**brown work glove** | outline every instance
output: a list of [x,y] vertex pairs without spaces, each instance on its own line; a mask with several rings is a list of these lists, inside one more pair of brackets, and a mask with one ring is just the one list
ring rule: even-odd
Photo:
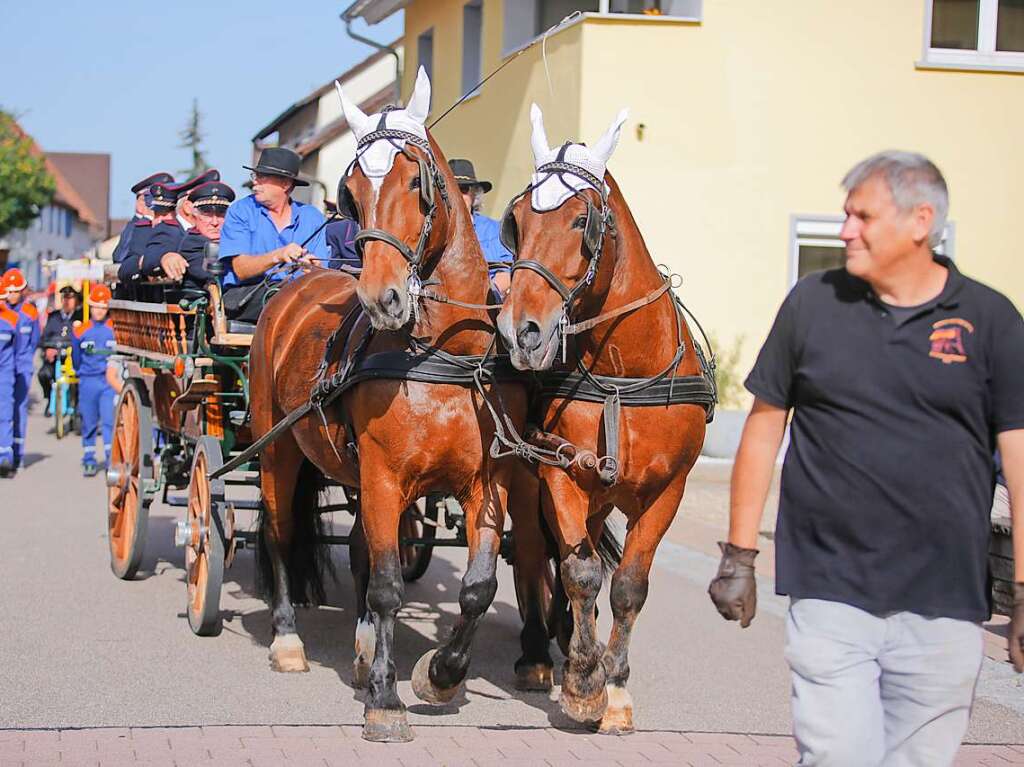
[[1024,582],[1014,582],[1014,600],[1013,609],[1009,626],[1009,659],[1018,673],[1024,672]]
[[[748,627],[755,616],[757,599],[754,560],[759,552],[755,549],[745,549],[726,542],[718,542],[722,555],[717,575],[710,584],[708,592],[719,613],[727,620],[739,620],[742,629]],[[1022,612],[1022,627],[1024,627],[1024,612]]]

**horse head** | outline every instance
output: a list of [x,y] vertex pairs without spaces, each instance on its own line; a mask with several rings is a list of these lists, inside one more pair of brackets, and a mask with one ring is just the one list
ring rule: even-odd
[[580,143],[567,143],[553,150],[549,146],[540,109],[535,103],[531,108],[532,142],[535,170],[529,187],[509,204],[501,223],[502,242],[516,255],[511,286],[498,319],[498,327],[510,351],[512,362],[517,369],[546,370],[553,364],[566,326],[579,313],[601,305],[610,286],[618,246],[612,205],[621,202],[617,187],[609,186],[605,179],[607,163],[617,144],[620,132],[628,114],[624,109],[592,148]]
[[433,261],[444,248],[451,211],[447,188],[450,171],[425,126],[430,104],[430,80],[421,66],[410,102],[404,109],[390,109],[368,116],[344,95],[340,84],[336,83],[344,115],[357,141],[356,157],[338,185],[338,212],[360,223],[355,245],[363,259],[357,294],[376,330],[399,330],[413,318],[421,271],[428,272]]

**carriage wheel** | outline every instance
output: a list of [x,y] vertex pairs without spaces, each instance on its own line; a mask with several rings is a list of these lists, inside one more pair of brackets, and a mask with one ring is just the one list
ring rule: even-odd
[[222,625],[219,604],[225,561],[225,516],[224,485],[221,479],[210,480],[207,475],[223,465],[220,443],[214,437],[202,436],[196,446],[190,478],[186,524],[190,533],[186,546],[186,580],[188,592],[188,620],[193,632],[200,636],[213,636],[220,633]]
[[145,542],[150,501],[147,486],[153,475],[151,455],[152,445],[152,431],[149,408],[145,405],[138,384],[129,382],[125,384],[117,404],[109,465],[107,471],[108,499],[108,535],[112,570],[119,579],[132,579],[141,565]]
[[400,516],[398,533],[399,541],[399,549],[403,581],[408,582],[416,581],[424,575],[431,561],[433,550],[433,545],[403,545],[402,541],[408,539],[434,539],[436,535],[436,524],[425,523],[424,518],[436,523],[438,518],[438,503],[443,497],[429,494],[425,500],[425,509],[422,516],[416,505],[412,505]]

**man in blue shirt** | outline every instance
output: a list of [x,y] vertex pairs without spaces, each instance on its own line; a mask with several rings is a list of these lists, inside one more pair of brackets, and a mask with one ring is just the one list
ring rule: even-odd
[[509,267],[513,260],[513,255],[500,241],[500,223],[496,220],[482,215],[479,211],[482,205],[482,197],[493,188],[491,182],[477,179],[472,161],[464,159],[453,159],[449,163],[463,197],[471,213],[475,231],[487,262],[493,289],[499,299],[503,297],[508,289],[510,281]]
[[298,176],[301,159],[297,153],[285,148],[270,148],[263,151],[255,167],[242,166],[252,171],[253,194],[236,201],[229,207],[221,233],[219,258],[224,261],[223,296],[225,310],[232,319],[255,323],[266,299],[269,282],[280,281],[293,272],[282,267],[293,263],[316,261],[325,266],[330,257],[325,238],[323,215],[315,207],[297,202],[290,197],[294,187],[309,184]]

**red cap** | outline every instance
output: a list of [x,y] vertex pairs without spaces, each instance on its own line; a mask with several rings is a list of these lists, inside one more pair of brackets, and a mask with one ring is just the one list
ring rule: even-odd
[[20,270],[16,268],[9,268],[0,279],[0,285],[6,291],[23,291],[28,287],[24,276]]
[[108,305],[112,295],[109,287],[103,284],[95,284],[90,288],[89,300],[91,305],[102,306]]

